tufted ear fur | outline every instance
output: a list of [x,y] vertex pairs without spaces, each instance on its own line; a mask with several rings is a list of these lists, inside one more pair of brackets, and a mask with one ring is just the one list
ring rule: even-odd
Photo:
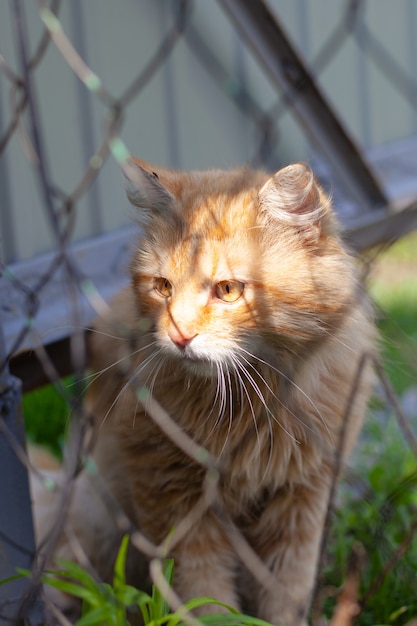
[[314,239],[319,237],[321,230],[321,223],[329,208],[329,201],[315,180],[311,170],[302,163],[298,163],[288,166],[276,172],[264,185],[259,193],[260,210],[274,220],[287,225],[296,227],[307,236]]
[[147,223],[154,214],[165,214],[172,208],[175,203],[175,197],[161,182],[157,173],[144,168],[138,161],[131,159],[128,164],[124,166],[123,171],[127,181],[126,190],[129,202],[140,209],[140,218]]

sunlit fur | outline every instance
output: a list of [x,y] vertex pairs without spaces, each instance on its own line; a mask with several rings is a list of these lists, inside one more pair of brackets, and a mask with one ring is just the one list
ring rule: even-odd
[[[205,470],[172,443],[154,422],[136,391],[145,385],[183,431],[221,461],[221,496],[226,510],[276,579],[274,594],[240,573],[239,559],[218,517],[208,509],[174,550],[176,589],[181,597],[212,596],[238,608],[245,597],[257,615],[277,625],[296,626],[305,623],[314,582],[318,550],[339,437],[345,414],[349,416],[343,448],[344,457],[353,446],[362,421],[373,377],[367,364],[350,408],[348,399],[362,355],[373,351],[375,337],[369,306],[360,284],[355,263],[342,244],[330,202],[304,164],[295,164],[272,175],[248,169],[183,173],[171,171],[135,161],[128,168],[129,196],[136,209],[143,233],[131,265],[132,284],[112,302],[113,317],[98,322],[91,337],[91,363],[96,375],[88,395],[88,406],[99,424],[95,458],[115,497],[149,539],[159,544],[200,499]],[[221,299],[233,289],[232,302]],[[226,290],[223,281],[234,282]]]

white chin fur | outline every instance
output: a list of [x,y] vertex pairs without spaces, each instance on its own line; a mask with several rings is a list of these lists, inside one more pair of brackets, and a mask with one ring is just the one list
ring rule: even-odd
[[193,375],[205,378],[217,378],[217,368],[215,363],[209,361],[197,360],[191,360],[183,357],[182,365],[187,371],[192,373]]
[[170,356],[174,357],[177,362],[189,372],[197,376],[208,378],[217,378],[218,372],[218,362],[222,364],[223,368],[227,367],[227,359],[226,355],[213,355],[212,351],[209,354],[206,350],[191,345],[183,349],[178,348],[172,344],[166,344],[165,347],[169,352]]

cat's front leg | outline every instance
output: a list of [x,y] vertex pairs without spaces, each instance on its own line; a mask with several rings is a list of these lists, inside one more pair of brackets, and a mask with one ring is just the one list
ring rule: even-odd
[[[174,588],[183,601],[199,597],[210,597],[238,609],[239,603],[236,591],[236,567],[237,563],[236,554],[230,545],[226,535],[213,515],[209,511],[193,527],[191,531],[187,536],[174,550]],[[197,615],[228,612],[227,610],[217,605],[206,605],[192,612]]]
[[308,613],[315,581],[318,556],[328,498],[328,481],[323,477],[314,479],[307,485],[299,485],[281,489],[267,505],[260,519],[253,529],[249,538],[258,554],[270,570],[274,580],[274,593],[262,587],[257,592],[257,615],[277,626],[306,626]]

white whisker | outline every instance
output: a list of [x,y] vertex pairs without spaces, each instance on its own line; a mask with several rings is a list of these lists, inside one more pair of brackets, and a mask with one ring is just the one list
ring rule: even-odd
[[[202,444],[205,445],[209,440],[212,434],[218,426],[225,412],[227,404],[226,397],[226,385],[223,367],[221,361],[216,361],[215,363],[217,371],[217,380],[215,396],[212,406],[204,422],[206,424],[210,417],[212,416],[217,404],[218,408],[218,412],[213,424]],[[224,447],[223,445],[222,452]]]
[[127,360],[131,359],[139,354],[143,351],[150,348],[157,343],[154,341],[147,345],[130,352],[119,359],[113,362],[108,366],[85,376],[79,381],[82,382],[89,381],[88,386],[94,384],[96,380],[100,378],[104,374],[113,368]]
[[[270,410],[262,393],[259,386],[256,382],[253,377],[241,363],[242,367],[241,371],[243,371],[251,384],[256,394],[257,394],[266,410],[268,418],[272,418],[277,424],[295,443],[300,444],[296,437],[291,433],[290,433]],[[250,363],[250,362],[244,359],[249,366],[253,369],[267,388],[277,400],[280,404],[286,408],[280,400],[273,393],[270,387],[265,380],[259,373]]]
[[[269,430],[269,438],[270,442],[269,451],[268,461],[267,461],[261,481],[263,481],[267,474],[269,468],[272,461],[273,448],[274,444],[274,432],[272,426],[272,422],[271,417],[278,423],[277,419],[273,416],[267,405],[264,403]],[[237,365],[244,375],[248,378],[248,373],[246,368],[236,356],[235,361]],[[261,451],[261,447],[257,424],[255,416],[253,412],[254,417],[255,425],[257,433],[258,447],[260,453]],[[251,382],[249,378],[249,382]]]
[[221,453],[222,453],[227,443],[229,437],[233,422],[234,403],[233,402],[233,388],[229,368],[226,369],[227,374],[227,378],[229,386],[229,418],[228,429],[224,444]]
[[130,381],[127,381],[121,388],[120,390],[112,402],[104,415],[104,416],[99,426],[100,430],[103,427],[113,409],[119,401],[122,396],[130,384]]
[[232,365],[236,374],[240,389],[242,394],[241,399],[242,404],[241,415],[243,411],[243,401],[244,403],[243,393],[245,394],[250,410],[255,429],[258,446],[259,454],[261,450],[261,446],[258,426],[255,412],[252,400],[244,382],[239,370],[243,370],[243,373],[246,373],[244,369],[239,361],[235,355],[232,355]]
[[[319,417],[329,436],[333,437],[321,412],[317,406],[304,390],[282,371],[271,364],[240,346],[239,350],[266,366],[267,368],[271,369],[280,375],[285,380],[291,384],[295,389],[301,393],[311,405],[314,410]],[[275,398],[291,415],[305,427],[315,434],[317,434],[311,426],[303,421],[303,420],[286,406],[281,399],[276,396],[269,387],[268,387]],[[261,374],[256,369],[248,360],[244,359],[250,367],[255,370],[260,378],[262,378]],[[267,384],[265,380],[265,384]]]
[[[152,363],[152,368],[143,384],[146,386],[152,397],[157,377],[162,368],[164,361],[164,357],[163,352],[160,348],[157,351],[148,356],[146,360],[138,367],[131,379],[136,378],[140,376],[141,371],[150,365],[154,359],[157,359],[156,363]],[[134,413],[132,427],[135,428],[137,411],[139,400],[137,398],[136,407]],[[147,405],[145,405],[145,412],[147,409]],[[152,376],[152,378],[149,383],[150,376]]]
[[[151,361],[158,355],[158,352],[152,352],[135,370],[132,375],[127,381],[121,388],[119,392],[113,400],[105,414],[100,425],[101,429],[107,420],[111,412],[117,403],[118,403],[128,387],[132,385],[133,380],[138,377],[138,376],[143,369],[148,366]],[[106,371],[115,365],[121,362],[127,358],[134,356],[145,349],[150,347],[156,344],[156,342],[152,342],[152,343],[134,352],[129,354],[128,357],[124,357],[107,368],[101,371],[99,375],[103,374],[105,370]],[[135,410],[134,419],[135,419],[136,412]]]
[[341,340],[341,338],[334,333],[325,328],[322,330],[333,340],[338,342],[338,344],[342,346],[352,353],[355,353],[355,350],[350,345],[345,342]]

